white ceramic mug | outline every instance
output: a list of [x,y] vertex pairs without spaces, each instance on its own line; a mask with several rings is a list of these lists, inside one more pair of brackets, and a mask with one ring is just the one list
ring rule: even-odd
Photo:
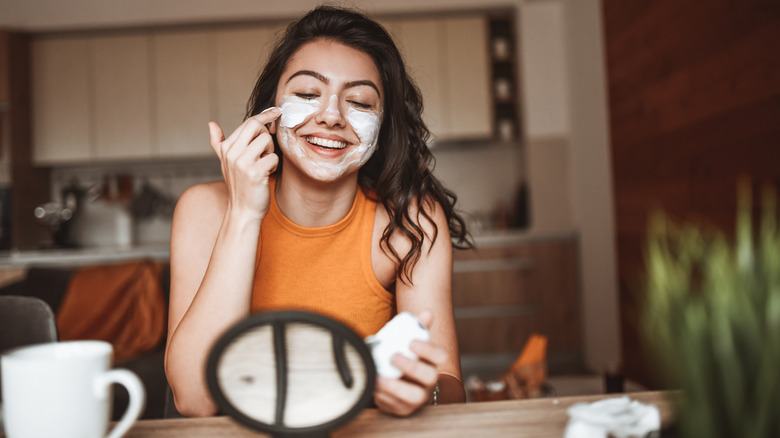
[[112,401],[111,385],[115,382],[126,387],[129,393],[129,406],[120,420],[111,431],[107,438],[118,438],[125,434],[141,414],[145,401],[145,391],[140,379],[132,372],[122,369],[110,369],[112,348],[109,343],[101,341],[69,341],[56,343],[40,344],[14,349],[3,354],[1,361],[5,432],[8,438],[66,437],[81,438],[102,438],[106,436]]

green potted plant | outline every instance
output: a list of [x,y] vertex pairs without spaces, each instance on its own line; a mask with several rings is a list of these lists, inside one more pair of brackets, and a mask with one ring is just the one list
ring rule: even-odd
[[683,437],[780,438],[780,230],[778,226],[776,196],[772,190],[765,190],[758,234],[752,231],[750,184],[743,182],[739,185],[736,237],[732,240],[721,234],[693,225],[677,225],[660,213],[651,219],[646,250],[647,276],[643,323],[644,335],[662,382],[669,387],[682,389],[682,397],[675,401],[677,430]]

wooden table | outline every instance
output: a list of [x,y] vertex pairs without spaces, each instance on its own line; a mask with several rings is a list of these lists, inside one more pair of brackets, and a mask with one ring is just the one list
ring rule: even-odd
[[[332,437],[460,437],[483,437],[504,436],[534,438],[562,438],[568,418],[567,408],[576,402],[590,402],[619,395],[608,395],[552,398],[459,404],[428,407],[409,418],[397,418],[386,415],[374,409],[367,409],[350,423],[332,432]],[[146,420],[137,422],[125,437],[129,438],[180,438],[249,437],[267,436],[249,430],[227,417],[213,417],[209,418]],[[662,392],[627,393],[631,399],[656,405],[660,411],[663,425],[668,425],[673,417],[668,399],[676,393]]]

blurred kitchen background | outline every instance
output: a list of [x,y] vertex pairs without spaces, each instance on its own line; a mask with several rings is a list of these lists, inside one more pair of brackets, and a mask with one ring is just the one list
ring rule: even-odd
[[[638,340],[636,283],[641,275],[642,241],[648,212],[660,207],[681,218],[701,218],[728,231],[733,227],[736,177],[749,174],[756,183],[778,184],[780,146],[780,8],[774,0],[372,0],[339,2],[377,17],[393,33],[423,94],[438,176],[459,196],[458,206],[467,216],[481,250],[456,256],[455,300],[465,366],[494,363],[497,370],[517,355],[531,331],[548,335],[551,372],[596,372],[618,369],[637,381],[650,382]],[[207,122],[216,119],[228,133],[240,123],[246,101],[266,53],[284,25],[320,2],[307,0],[152,1],[88,0],[0,0],[0,243],[3,266],[12,273],[38,264],[83,264],[139,258],[167,259],[172,212],[177,198],[190,185],[222,178],[208,143]]]

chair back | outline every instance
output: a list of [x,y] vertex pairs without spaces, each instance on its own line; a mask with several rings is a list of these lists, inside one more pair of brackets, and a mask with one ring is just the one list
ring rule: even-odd
[[[39,343],[56,342],[58,338],[55,316],[49,305],[39,298],[24,296],[0,296],[0,354],[9,349]],[[0,391],[3,384],[0,380]]]

